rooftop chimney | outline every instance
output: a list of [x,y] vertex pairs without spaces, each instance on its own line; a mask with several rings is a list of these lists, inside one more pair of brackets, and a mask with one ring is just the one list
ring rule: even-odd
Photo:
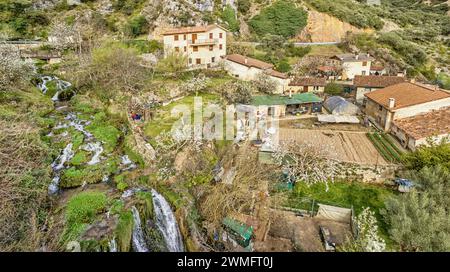
[[249,58],[245,57],[244,62],[246,65],[248,63],[248,59]]
[[389,109],[391,109],[395,107],[395,99],[393,98],[389,98]]
[[359,58],[359,54],[356,54],[355,59],[358,60]]

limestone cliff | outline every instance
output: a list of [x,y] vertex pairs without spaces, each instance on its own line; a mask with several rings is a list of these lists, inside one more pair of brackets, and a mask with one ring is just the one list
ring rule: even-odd
[[308,20],[307,25],[304,29],[296,38],[298,41],[305,42],[340,42],[345,36],[347,32],[359,33],[364,32],[373,32],[373,29],[360,29],[327,14],[319,12],[315,10],[309,9],[308,12]]

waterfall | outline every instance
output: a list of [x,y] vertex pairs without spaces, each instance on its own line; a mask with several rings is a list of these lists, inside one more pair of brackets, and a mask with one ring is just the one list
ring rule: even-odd
[[61,92],[65,90],[71,86],[71,83],[66,81],[62,80],[55,76],[41,76],[42,83],[39,83],[37,86],[45,95],[48,90],[47,83],[51,81],[55,80],[57,85],[57,90],[53,97],[52,98],[53,101],[58,101],[58,97]]
[[152,189],[153,202],[156,219],[156,224],[158,228],[161,232],[166,242],[167,248],[170,252],[180,252],[184,251],[184,248],[181,235],[174,215],[169,204],[161,194]]
[[132,235],[132,242],[133,250],[136,252],[147,252],[149,251],[147,247],[141,225],[141,221],[140,218],[139,213],[135,206],[132,206],[131,209],[133,214],[134,224]]
[[54,161],[51,166],[52,166],[54,172],[54,176],[48,188],[48,192],[52,195],[57,193],[59,189],[60,175],[60,170],[64,168],[64,163],[68,161],[74,156],[74,152],[72,150],[73,143],[69,143],[64,149],[60,155]]
[[103,148],[100,142],[96,142],[94,143],[87,143],[84,147],[83,145],[83,150],[91,152],[95,153],[94,154],[90,161],[86,164],[90,165],[94,165],[100,162],[100,155],[103,151]]
[[111,252],[117,252],[117,243],[114,237],[113,239],[108,242],[109,250]]

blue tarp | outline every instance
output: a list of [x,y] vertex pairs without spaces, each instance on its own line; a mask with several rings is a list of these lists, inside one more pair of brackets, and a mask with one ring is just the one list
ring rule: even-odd
[[395,179],[395,183],[399,185],[411,188],[414,187],[414,183],[411,181],[407,179],[400,178],[396,178],[398,179]]

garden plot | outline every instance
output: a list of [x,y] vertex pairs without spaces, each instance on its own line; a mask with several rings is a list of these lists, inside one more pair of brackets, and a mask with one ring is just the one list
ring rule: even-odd
[[335,131],[329,130],[290,129],[281,128],[279,136],[280,141],[290,141],[292,140],[301,142],[310,143],[315,145],[329,147],[330,153],[330,158],[345,162],[356,163],[366,165],[387,165],[388,163],[380,154],[368,138],[364,132]]
[[323,226],[329,229],[336,244],[339,245],[343,244],[346,240],[346,238],[351,236],[351,229],[349,224],[325,219],[321,219],[314,217],[305,217],[297,216],[294,212],[284,211],[272,209],[271,212],[272,224],[269,233],[270,236],[280,239],[282,238],[291,240],[297,250],[308,252],[320,252],[325,250],[320,234],[320,226]]

